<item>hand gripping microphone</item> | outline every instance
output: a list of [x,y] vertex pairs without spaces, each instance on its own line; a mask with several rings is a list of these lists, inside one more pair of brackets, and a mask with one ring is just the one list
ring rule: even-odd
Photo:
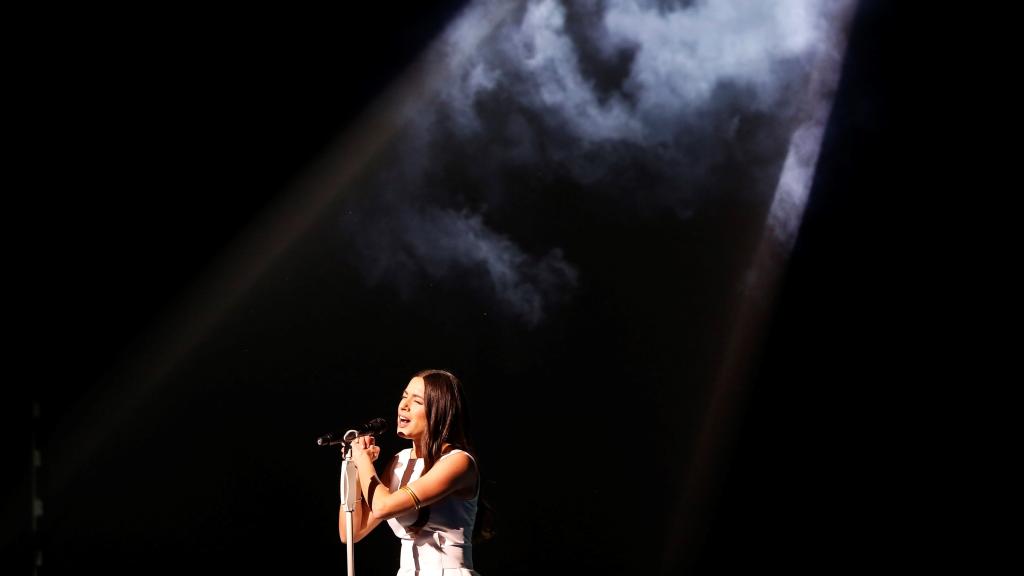
[[332,432],[319,437],[316,442],[320,446],[325,446],[343,444],[347,444],[358,437],[365,436],[373,436],[383,434],[387,428],[387,423],[385,419],[381,418],[376,418],[367,422],[356,429],[352,429],[344,432]]

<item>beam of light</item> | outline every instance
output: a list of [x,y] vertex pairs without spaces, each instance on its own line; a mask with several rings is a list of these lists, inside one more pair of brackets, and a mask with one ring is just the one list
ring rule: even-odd
[[857,0],[839,0],[828,5],[822,13],[828,44],[819,50],[807,92],[804,119],[793,132],[767,217],[745,279],[745,284],[731,321],[732,326],[724,354],[716,375],[696,439],[694,455],[685,485],[673,516],[675,523],[665,548],[665,566],[677,567],[692,563],[702,543],[700,532],[715,506],[714,485],[720,478],[723,459],[728,458],[734,442],[736,412],[743,399],[743,387],[749,377],[749,369],[757,354],[779,281],[796,240],[811,189],[823,135],[831,110],[846,47],[848,29]]
[[125,416],[159,390],[176,367],[212,331],[274,263],[286,253],[291,245],[322,217],[325,208],[350,189],[350,185],[408,121],[423,95],[437,91],[439,60],[445,56],[445,42],[458,42],[463,52],[469,54],[508,12],[508,6],[486,4],[466,8],[443,39],[436,42],[352,126],[310,164],[309,169],[293,183],[229,245],[172,309],[154,322],[151,331],[123,355],[124,359],[80,401],[81,409],[59,425],[75,432],[62,435],[70,440],[54,448],[54,489],[57,493],[79,473],[97,449],[108,439]]

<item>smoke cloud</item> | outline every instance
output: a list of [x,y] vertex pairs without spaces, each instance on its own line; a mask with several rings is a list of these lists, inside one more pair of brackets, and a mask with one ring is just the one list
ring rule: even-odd
[[[538,326],[557,305],[572,296],[580,272],[554,223],[544,221],[545,201],[567,187],[586,190],[590,202],[632,207],[637,217],[667,211],[684,220],[699,215],[703,200],[725,189],[758,198],[774,193],[791,139],[806,114],[808,84],[821,51],[829,49],[834,26],[828,22],[840,3],[823,0],[738,1],[535,0],[514,5],[493,1],[478,2],[465,11],[434,46],[432,88],[416,95],[391,150],[363,182],[359,201],[349,206],[341,228],[352,245],[356,264],[370,283],[388,282],[407,294],[423,282],[463,282],[470,276],[506,311],[529,326]],[[512,219],[533,212],[538,222],[532,228]]]

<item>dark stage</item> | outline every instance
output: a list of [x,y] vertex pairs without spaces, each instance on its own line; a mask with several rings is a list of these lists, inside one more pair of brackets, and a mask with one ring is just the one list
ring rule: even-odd
[[[914,324],[895,312],[908,289],[899,217],[906,183],[901,150],[907,138],[897,97],[902,55],[895,8],[883,1],[861,1],[844,30],[846,50],[795,244],[764,240],[810,60],[780,39],[780,56],[766,68],[722,57],[730,74],[707,72],[689,61],[667,66],[651,48],[663,36],[626,34],[702,4],[664,1],[648,11],[600,12],[622,3],[542,2],[506,17],[515,22],[463,54],[458,82],[435,84],[446,65],[419,59],[467,3],[425,2],[322,12],[288,10],[38,15],[37,63],[23,65],[29,178],[23,207],[8,215],[23,232],[18,251],[15,401],[4,403],[8,468],[14,481],[3,500],[5,574],[232,572],[344,574],[346,547],[337,540],[338,453],[315,445],[318,435],[384,416],[393,425],[396,404],[412,372],[440,366],[459,373],[468,389],[486,494],[497,511],[497,537],[475,547],[476,567],[483,574],[718,574],[742,570],[831,573],[874,568],[880,556],[892,552],[899,518],[879,523],[890,485],[878,475],[893,456],[879,448],[888,414],[878,398],[909,373],[900,346]],[[396,539],[383,528],[356,546],[357,574],[394,574],[398,561]],[[707,94],[696,81],[680,81],[666,96],[649,87],[678,68],[709,75]],[[394,435],[381,439],[387,453],[404,447]],[[696,112],[675,109],[692,97]]]

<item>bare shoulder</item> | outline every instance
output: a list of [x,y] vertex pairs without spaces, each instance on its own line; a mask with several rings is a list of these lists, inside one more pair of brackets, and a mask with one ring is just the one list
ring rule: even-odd
[[458,479],[455,483],[458,487],[456,491],[463,497],[471,497],[475,490],[478,475],[476,467],[476,462],[473,456],[469,453],[460,449],[455,449],[443,455],[438,464],[443,463],[451,475]]
[[471,466],[475,466],[475,459],[472,454],[462,449],[457,448],[453,448],[441,455],[441,460],[451,460],[465,463]]

